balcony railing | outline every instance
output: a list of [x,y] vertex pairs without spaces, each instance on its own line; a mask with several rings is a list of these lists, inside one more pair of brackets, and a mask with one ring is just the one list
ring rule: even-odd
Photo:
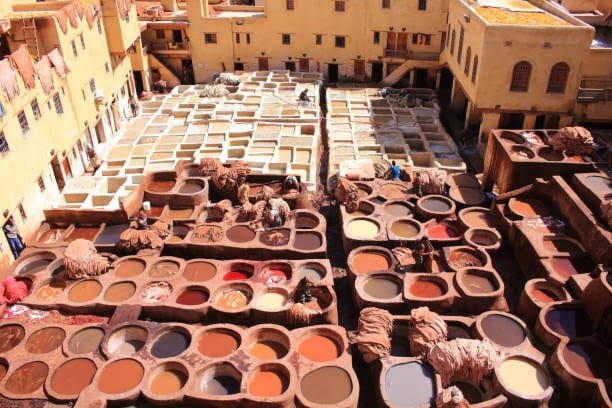
[[388,58],[397,58],[409,60],[430,61],[437,61],[439,58],[440,52],[417,52],[409,50],[390,50],[386,49],[384,52],[384,56]]
[[157,42],[153,42],[147,45],[151,51],[182,51],[188,49],[188,43],[183,43],[163,42],[159,41]]
[[577,96],[579,102],[593,102],[608,101],[612,101],[612,88],[605,89],[585,88],[580,88],[578,92],[578,98]]

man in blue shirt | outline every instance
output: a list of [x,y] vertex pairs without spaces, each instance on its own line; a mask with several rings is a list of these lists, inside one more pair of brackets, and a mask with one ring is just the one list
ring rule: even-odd
[[390,169],[391,177],[392,180],[398,180],[400,176],[400,168],[396,163],[395,161],[392,161],[392,165]]

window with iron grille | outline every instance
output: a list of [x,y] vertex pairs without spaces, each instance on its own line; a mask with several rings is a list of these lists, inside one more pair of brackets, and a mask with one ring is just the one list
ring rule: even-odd
[[471,82],[475,84],[477,72],[478,66],[478,56],[475,56],[474,58],[472,70]]
[[373,43],[375,44],[379,44],[380,42],[380,32],[375,30],[373,38]]
[[338,48],[345,48],[345,43],[346,41],[344,36],[335,36],[335,46]]
[[25,134],[30,130],[28,121],[24,111],[20,111],[22,112],[19,112],[18,117],[19,122],[22,133]]
[[554,65],[551,69],[547,89],[547,93],[564,93],[569,73],[569,66],[563,62],[559,62]]
[[84,38],[82,32],[80,35],[80,41],[83,49],[85,49],[85,43]]
[[457,59],[458,64],[461,64],[462,54],[464,38],[465,31],[463,27],[461,27],[460,31],[458,48]]
[[31,106],[34,117],[37,120],[42,117],[39,105],[37,99],[35,99],[31,102]]
[[246,33],[246,43],[249,44],[251,43],[251,37],[250,33]]
[[44,181],[42,176],[40,177],[39,177],[37,181],[39,188],[41,192],[45,192],[46,188]]
[[385,9],[390,9],[391,7],[391,0],[382,0],[382,8]]
[[216,44],[217,42],[217,34],[215,33],[205,33],[204,35],[204,39],[206,44]]
[[235,40],[236,44],[240,44],[240,33],[235,33]]
[[455,43],[456,36],[456,32],[454,29],[452,32],[451,39],[450,54],[453,55],[454,55]]
[[425,34],[424,37],[424,41],[425,45],[430,45],[431,43],[431,35],[429,34]]
[[60,97],[58,93],[56,93],[53,97],[53,101],[55,108],[57,114],[59,115],[63,114],[63,108],[62,103]]
[[532,67],[530,63],[526,61],[521,61],[514,66],[513,71],[510,87],[510,91],[519,92],[527,92],[531,73]]
[[26,221],[27,219],[27,215],[23,206],[21,202],[18,206],[18,210],[23,221]]
[[0,153],[7,153],[10,149],[9,150],[9,145],[3,132],[0,132]]
[[466,52],[466,59],[465,64],[464,73],[467,77],[469,74],[469,72],[471,60],[471,47],[468,47],[467,51]]
[[322,43],[322,35],[320,34],[316,34],[315,39],[316,46],[317,45],[321,45]]
[[294,10],[294,0],[286,0],[286,9],[289,10]]
[[338,12],[345,12],[345,1],[337,1],[339,0],[335,1],[335,11]]
[[427,0],[419,0],[418,3],[418,10],[426,10],[427,6]]
[[71,45],[73,53],[73,54],[75,57],[78,56],[76,45],[74,39],[72,42],[71,40]]
[[290,45],[291,43],[291,35],[289,34],[282,34],[282,44],[285,45]]
[[92,77],[92,79],[90,79],[89,84],[90,90],[93,94],[94,93],[96,89],[95,81]]
[[413,35],[412,33],[412,44],[417,44],[418,42],[418,34],[414,33]]

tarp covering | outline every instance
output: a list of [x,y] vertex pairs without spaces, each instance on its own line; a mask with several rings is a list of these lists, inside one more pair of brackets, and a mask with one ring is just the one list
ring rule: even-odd
[[26,45],[21,45],[18,50],[12,53],[9,58],[19,73],[23,80],[26,88],[32,89],[36,86],[35,77],[35,71],[33,62]]
[[4,91],[8,99],[11,100],[17,95],[19,94],[19,87],[17,79],[16,72],[12,69],[11,64],[8,58],[0,61],[0,85]]
[[487,339],[481,340],[464,339],[459,338],[449,341],[444,341],[436,343],[428,353],[427,358],[429,362],[434,369],[441,377],[444,386],[456,381],[462,381],[474,384],[479,384],[485,376],[490,374],[501,357],[501,354],[497,347]]
[[60,51],[56,48],[49,53],[48,56],[53,66],[55,67],[56,71],[60,77],[65,78],[68,73],[70,73],[70,70],[66,64],[64,59]]
[[40,80],[43,91],[47,94],[51,93],[53,89],[53,82],[52,65],[50,60],[48,56],[44,55],[39,62],[35,63],[35,69],[36,73]]
[[357,343],[359,351],[363,354],[364,360],[368,363],[389,355],[391,348],[391,334],[393,326],[393,317],[388,311],[373,307],[365,308],[361,311],[356,335],[353,341]]

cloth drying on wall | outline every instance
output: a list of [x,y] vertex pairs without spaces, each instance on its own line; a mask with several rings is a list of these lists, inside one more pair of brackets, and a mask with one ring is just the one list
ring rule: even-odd
[[23,80],[26,88],[32,89],[36,86],[35,77],[36,77],[33,62],[26,45],[21,45],[18,50],[11,54],[9,58],[10,58],[11,62],[19,73]]

